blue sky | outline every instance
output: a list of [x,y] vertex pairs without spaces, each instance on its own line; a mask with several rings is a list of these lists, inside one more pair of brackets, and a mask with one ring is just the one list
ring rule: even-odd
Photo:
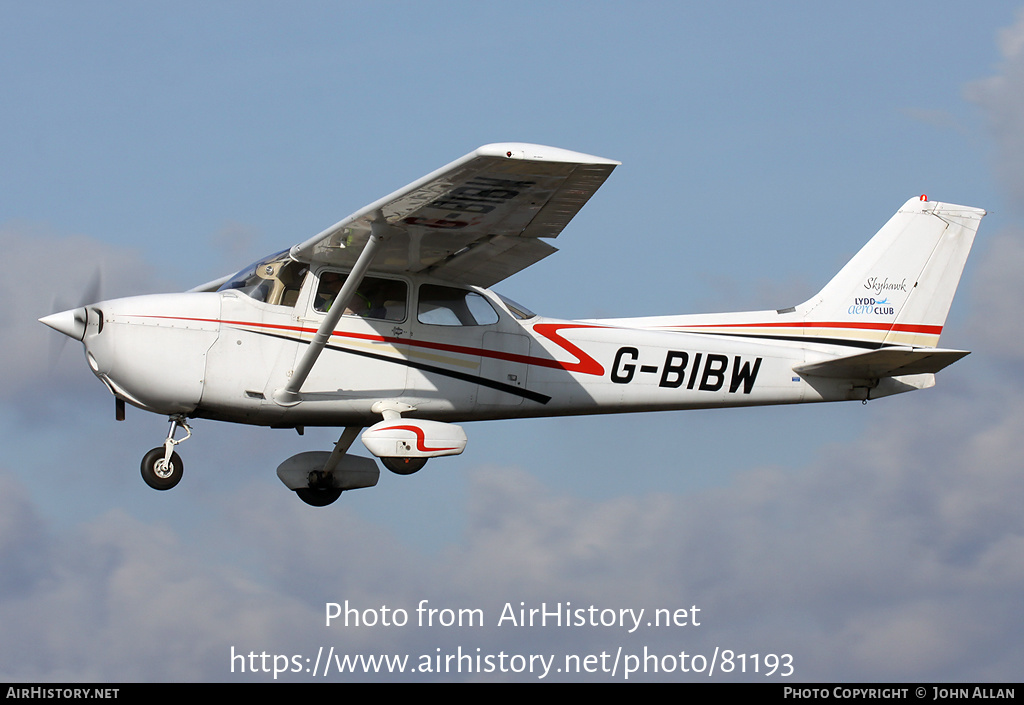
[[[0,233],[10,270],[1,287],[13,312],[0,339],[8,373],[0,418],[0,678],[23,680],[231,680],[229,648],[306,655],[320,647],[416,655],[455,647],[522,653],[589,653],[616,647],[793,653],[798,680],[1020,680],[1023,649],[1018,601],[1023,587],[1020,371],[1024,192],[1024,18],[1018,3],[580,3],[100,2],[0,2]],[[542,314],[569,319],[790,306],[814,294],[906,199],[918,194],[989,209],[942,341],[976,352],[940,375],[938,388],[876,403],[469,424],[467,452],[406,479],[384,473],[378,488],[349,493],[326,511],[305,508],[273,476],[279,462],[298,451],[329,448],[334,431],[295,433],[200,422],[184,453],[186,478],[172,493],[153,493],[138,478],[138,459],[166,433],[166,420],[131,409],[124,424],[113,421],[113,402],[70,344],[51,366],[52,334],[34,321],[62,303],[73,305],[100,268],[105,296],[186,289],[305,239],[360,207],[479,146],[494,141],[542,142],[624,162],[558,240],[561,252],[496,287]],[[612,608],[702,605],[706,626],[674,633],[627,635],[600,630],[324,628],[324,602],[345,600],[413,609],[421,598],[452,607],[566,602]]]

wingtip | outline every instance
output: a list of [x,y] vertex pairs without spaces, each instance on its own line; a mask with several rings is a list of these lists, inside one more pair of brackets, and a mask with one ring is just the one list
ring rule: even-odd
[[621,164],[621,162],[587,154],[555,147],[528,143],[508,142],[510,143],[495,143],[484,145],[477,149],[475,154],[481,156],[496,156],[514,159],[589,164],[598,164],[616,166]]

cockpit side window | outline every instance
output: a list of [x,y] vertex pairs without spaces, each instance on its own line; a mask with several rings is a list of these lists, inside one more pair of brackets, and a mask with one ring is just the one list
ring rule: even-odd
[[420,286],[417,316],[419,322],[433,325],[456,326],[470,326],[489,325],[499,322],[498,314],[486,298],[473,291],[439,285],[425,284]]
[[[407,284],[403,281],[368,276],[363,278],[355,294],[349,302],[343,315],[398,322],[402,321],[406,318]],[[347,278],[347,274],[331,271],[323,271],[320,275],[320,280],[314,300],[314,310],[323,313],[329,311]]]
[[217,290],[220,291],[237,291],[255,300],[273,305],[294,306],[303,282],[308,272],[308,266],[291,259],[286,250],[263,259],[243,269]]

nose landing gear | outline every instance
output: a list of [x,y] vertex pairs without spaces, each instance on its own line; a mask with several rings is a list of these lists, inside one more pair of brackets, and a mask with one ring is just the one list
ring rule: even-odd
[[[174,487],[180,482],[183,472],[183,464],[181,458],[174,450],[174,446],[191,438],[192,432],[183,415],[170,416],[170,429],[162,447],[151,449],[144,457],[141,464],[141,472],[143,480],[152,488],[158,490],[168,490]],[[187,435],[179,441],[173,437],[178,427],[183,428]]]

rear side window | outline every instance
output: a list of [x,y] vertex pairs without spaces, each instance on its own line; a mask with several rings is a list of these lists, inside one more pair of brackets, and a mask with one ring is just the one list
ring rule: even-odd
[[486,298],[473,291],[439,285],[425,284],[420,286],[417,316],[419,322],[432,325],[457,326],[477,326],[498,323],[498,314]]

